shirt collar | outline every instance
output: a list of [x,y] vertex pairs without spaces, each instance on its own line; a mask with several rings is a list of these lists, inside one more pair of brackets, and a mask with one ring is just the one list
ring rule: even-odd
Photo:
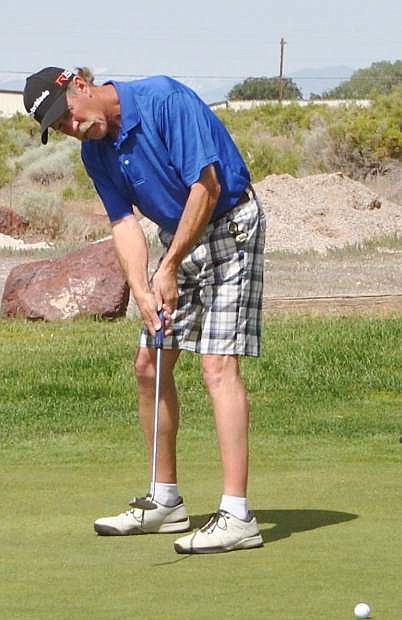
[[135,99],[131,91],[129,83],[110,80],[104,84],[111,84],[115,87],[120,103],[120,116],[121,122],[119,134],[116,141],[116,146],[119,147],[127,137],[129,131],[139,125],[141,119]]

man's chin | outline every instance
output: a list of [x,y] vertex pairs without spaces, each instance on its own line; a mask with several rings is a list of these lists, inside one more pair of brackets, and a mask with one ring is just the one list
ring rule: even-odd
[[[80,125],[79,131],[77,137],[80,141],[84,141],[96,139],[99,139],[103,137],[103,132],[95,129],[100,125],[99,121],[95,120],[92,120],[84,122]],[[101,129],[101,127],[98,128]]]

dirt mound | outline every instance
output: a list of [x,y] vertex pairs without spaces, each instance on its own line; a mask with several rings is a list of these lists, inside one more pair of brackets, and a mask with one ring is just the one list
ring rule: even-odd
[[352,180],[340,173],[316,175],[302,178],[295,178],[289,175],[271,175],[255,185],[267,217],[267,230],[266,251],[280,250],[299,253],[311,250],[324,253],[331,248],[340,248],[350,245],[360,244],[365,241],[390,235],[402,233],[402,206],[383,199],[361,183]]

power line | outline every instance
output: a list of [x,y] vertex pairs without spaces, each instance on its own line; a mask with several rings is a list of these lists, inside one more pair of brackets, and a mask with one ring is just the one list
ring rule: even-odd
[[[240,80],[266,78],[271,76],[265,75],[197,75],[177,74],[172,74],[171,77],[179,79],[208,79],[231,80],[238,79]],[[351,79],[352,75],[342,76],[324,76],[320,75],[312,76],[307,76],[289,75],[283,74],[283,78],[295,80],[347,80]],[[109,78],[117,77],[137,79],[146,78],[151,74],[118,73],[100,73],[95,75],[100,78],[102,77]],[[0,75],[22,75],[26,76],[30,75],[33,71],[7,70],[0,70]],[[371,76],[361,77],[353,76],[354,81],[359,80],[367,80],[379,82],[382,78]]]
[[[374,82],[381,82],[381,76],[357,76],[354,74],[362,69],[360,69],[349,75],[310,75],[306,76],[281,74],[283,79],[302,80],[349,80],[353,77],[354,81],[367,80]],[[250,75],[213,75],[175,74],[169,74],[173,78],[182,79],[237,80],[256,79],[273,77],[264,74]],[[94,73],[97,78],[124,78],[139,79],[148,77],[152,74],[146,74],[108,72]],[[0,75],[6,75],[10,76],[14,75],[29,76],[34,71],[28,70],[0,69]]]

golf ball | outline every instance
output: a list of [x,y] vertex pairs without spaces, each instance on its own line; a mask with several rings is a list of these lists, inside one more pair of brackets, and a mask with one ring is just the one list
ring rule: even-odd
[[365,603],[361,602],[356,605],[354,609],[354,613],[355,617],[363,619],[368,618],[369,618],[370,612],[371,611],[369,605]]

